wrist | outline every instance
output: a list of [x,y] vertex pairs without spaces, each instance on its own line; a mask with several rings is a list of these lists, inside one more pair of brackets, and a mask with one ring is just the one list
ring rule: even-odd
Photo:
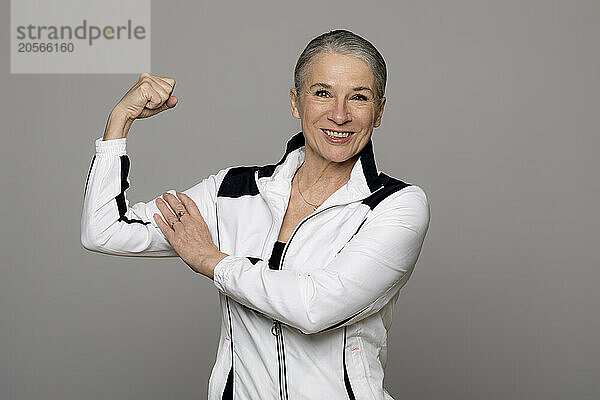
[[218,251],[206,257],[205,258],[202,263],[202,270],[204,275],[211,279],[214,279],[214,270],[217,264],[223,259],[228,256],[228,254]]
[[116,139],[126,138],[129,130],[133,121],[120,112],[115,108],[110,114],[108,118],[103,138],[103,140],[107,140]]

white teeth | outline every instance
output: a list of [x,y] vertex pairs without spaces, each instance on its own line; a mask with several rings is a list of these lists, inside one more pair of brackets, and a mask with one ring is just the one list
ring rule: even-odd
[[349,136],[355,132],[337,132],[324,129],[322,129],[328,136],[332,137],[341,138],[345,138]]

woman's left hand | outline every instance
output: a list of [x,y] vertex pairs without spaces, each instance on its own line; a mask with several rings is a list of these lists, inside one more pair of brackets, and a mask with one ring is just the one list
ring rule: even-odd
[[[228,255],[219,251],[213,242],[209,232],[208,227],[195,202],[186,194],[177,192],[177,197],[169,193],[163,193],[164,198],[157,198],[156,203],[164,219],[157,212],[153,216],[158,226],[166,237],[173,248],[179,255],[183,261],[195,271],[213,279],[213,270],[217,263]],[[183,213],[179,219],[171,210],[179,214]],[[170,210],[166,203],[172,208]]]

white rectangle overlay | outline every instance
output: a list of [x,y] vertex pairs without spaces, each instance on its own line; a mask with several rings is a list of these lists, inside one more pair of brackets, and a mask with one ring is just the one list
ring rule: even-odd
[[110,0],[96,1],[66,0],[11,0],[11,39],[10,52],[11,73],[136,73],[151,71],[150,0]]

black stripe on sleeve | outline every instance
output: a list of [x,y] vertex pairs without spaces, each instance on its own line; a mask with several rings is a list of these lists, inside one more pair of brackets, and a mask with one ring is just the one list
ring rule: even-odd
[[250,262],[254,265],[259,261],[261,260],[260,258],[252,257],[245,257],[248,258]]
[[127,180],[130,164],[129,159],[127,155],[120,155],[121,167],[121,192],[115,198],[120,216],[118,221],[122,221],[128,223],[140,223],[146,225],[151,223],[148,221],[143,221],[139,219],[130,219],[125,215],[127,210],[127,205],[126,205],[124,192],[129,188],[129,184]]
[[84,197],[85,199],[85,194],[87,190],[89,179],[91,172],[93,166],[96,158],[96,155],[94,155],[89,168],[86,180],[84,191]]
[[255,196],[259,194],[258,187],[257,187],[254,174],[257,167],[253,166],[243,166],[239,167],[230,168],[224,178],[219,188],[217,196],[220,197],[226,197],[235,198],[247,195]]
[[346,350],[346,336],[347,330],[345,326],[344,331],[344,335],[343,356],[344,380],[347,394],[349,398],[349,400],[356,400],[350,381],[347,372],[345,353],[346,353],[345,348]]
[[383,187],[376,191],[370,196],[363,200],[363,204],[365,204],[369,206],[372,211],[379,203],[392,194],[411,185],[395,178],[389,176],[383,173],[380,173],[380,178],[379,178],[383,185]]

